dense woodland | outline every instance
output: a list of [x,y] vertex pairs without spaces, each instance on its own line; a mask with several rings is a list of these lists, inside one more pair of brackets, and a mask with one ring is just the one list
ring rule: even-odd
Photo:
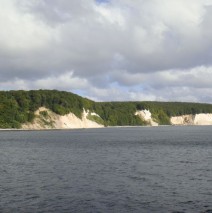
[[80,118],[82,114],[83,108],[95,112],[100,115],[105,126],[146,125],[146,122],[141,120],[139,117],[134,115],[136,110],[149,109],[151,112],[154,119],[160,124],[170,124],[170,116],[175,116],[187,114],[208,113],[212,113],[212,105],[210,104],[191,103],[171,102],[149,102],[145,101],[135,102],[95,102],[72,93],[68,92],[53,90],[37,90],[25,91],[19,90],[21,91],[0,91],[0,128],[20,128],[22,123],[31,122],[34,118],[34,113],[39,107],[44,106],[49,109],[58,114],[63,115],[71,112]]

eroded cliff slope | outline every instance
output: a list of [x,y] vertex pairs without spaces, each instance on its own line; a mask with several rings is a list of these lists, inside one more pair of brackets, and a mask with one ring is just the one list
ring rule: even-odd
[[37,90],[25,91],[22,90],[18,91],[0,91],[0,129],[18,129],[22,128],[29,129],[64,128],[87,128],[107,126],[139,126],[172,125],[212,125],[211,119],[212,109],[212,104],[201,103],[165,102],[138,101],[128,102],[96,102],[69,92],[53,90]]
[[82,117],[81,119],[72,113],[69,113],[65,115],[59,115],[44,107],[40,107],[35,113],[35,117],[33,121],[31,122],[26,123],[22,125],[22,129],[64,129],[85,128],[100,128],[105,126],[101,124],[96,122],[89,119],[87,118],[89,117],[91,118],[95,116],[98,117],[98,115],[96,114],[91,113],[88,111],[83,110]]
[[203,114],[202,112],[201,114],[189,115],[176,116],[172,117],[171,118],[170,120],[172,125],[212,125],[212,114],[208,113]]

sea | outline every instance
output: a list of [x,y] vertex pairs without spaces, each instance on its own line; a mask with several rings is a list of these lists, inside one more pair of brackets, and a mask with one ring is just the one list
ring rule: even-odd
[[0,131],[0,212],[7,213],[79,213],[103,213],[128,213],[132,212],[145,213],[212,213],[212,126],[162,126],[160,127],[104,128],[100,129],[64,130],[36,131]]

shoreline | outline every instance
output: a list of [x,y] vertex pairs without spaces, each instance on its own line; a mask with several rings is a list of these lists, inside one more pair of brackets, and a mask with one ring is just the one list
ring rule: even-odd
[[96,128],[59,128],[43,129],[12,129],[14,128],[6,129],[0,129],[0,131],[53,131],[68,130],[85,130],[90,129],[88,130],[95,129],[99,129],[114,128],[143,128],[156,127],[169,126],[173,126],[171,125],[162,125],[160,126],[109,126],[98,128],[100,127]]
[[99,129],[116,128],[149,128],[166,127],[192,127],[197,126],[195,127],[206,126],[212,126],[212,125],[161,125],[157,126],[110,126],[98,128],[60,128],[44,129],[15,129],[11,128],[7,129],[1,129],[0,127],[0,131],[61,131],[68,130],[66,131],[75,130],[86,130]]

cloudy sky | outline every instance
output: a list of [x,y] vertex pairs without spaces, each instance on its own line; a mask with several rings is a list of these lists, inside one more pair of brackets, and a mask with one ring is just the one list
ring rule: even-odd
[[176,101],[191,101],[212,103],[212,0],[73,0],[1,0],[0,5],[0,90],[25,89],[54,89],[70,91],[99,101],[112,100],[139,100]]

